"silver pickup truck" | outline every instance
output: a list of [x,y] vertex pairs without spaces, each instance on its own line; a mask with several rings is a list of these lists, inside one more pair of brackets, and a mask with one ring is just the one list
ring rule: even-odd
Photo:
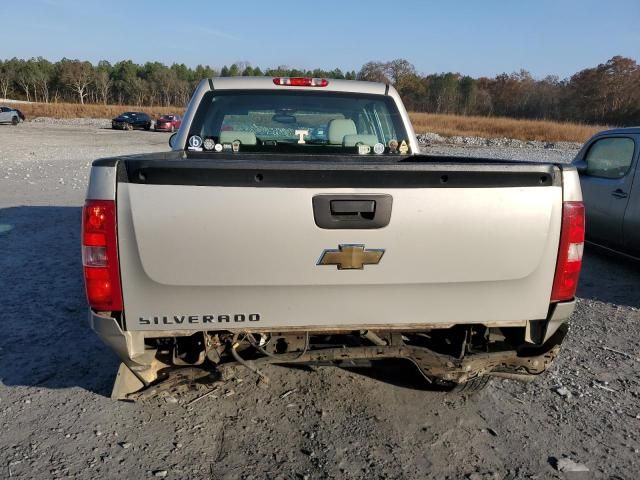
[[472,391],[483,387],[491,376],[527,380],[545,371],[558,354],[574,304],[584,239],[584,212],[578,176],[574,166],[421,155],[407,112],[394,88],[386,84],[309,78],[216,78],[202,81],[194,93],[178,133],[171,138],[171,152],[94,160],[83,218],[82,252],[91,327],[122,359],[112,397],[122,399],[165,378],[179,366],[193,366],[209,372],[233,361],[246,366],[266,383],[263,365],[296,363],[344,366],[393,358],[405,359],[438,388]]

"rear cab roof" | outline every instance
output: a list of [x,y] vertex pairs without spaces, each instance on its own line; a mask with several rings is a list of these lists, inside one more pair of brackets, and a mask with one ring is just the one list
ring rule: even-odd
[[389,86],[383,83],[350,80],[328,79],[328,85],[324,87],[309,87],[287,86],[276,85],[272,80],[279,77],[215,77],[208,80],[212,90],[276,90],[289,89],[315,91],[326,91],[371,94],[384,95],[388,92]]

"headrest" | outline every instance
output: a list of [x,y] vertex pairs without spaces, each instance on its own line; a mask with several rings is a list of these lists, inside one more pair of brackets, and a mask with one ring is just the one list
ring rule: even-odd
[[334,119],[329,122],[328,127],[328,138],[329,144],[338,145],[342,145],[345,135],[353,135],[357,134],[356,126],[353,120],[349,119]]

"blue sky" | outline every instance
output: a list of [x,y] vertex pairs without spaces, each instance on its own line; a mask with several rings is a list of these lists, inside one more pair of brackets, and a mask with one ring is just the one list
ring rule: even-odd
[[119,0],[22,0],[0,2],[3,29],[0,58],[42,56],[55,61],[63,57],[86,59],[91,61],[131,59],[137,62],[156,60],[166,63],[207,64],[217,67],[237,61],[247,61],[262,68],[281,66],[357,69],[367,61],[406,58],[422,73],[453,71],[476,76],[491,76],[524,68],[539,78],[552,73],[564,78],[581,69],[602,63],[614,55],[625,55],[640,61],[640,0],[515,0],[401,1],[300,0],[246,1],[163,0],[147,1]]

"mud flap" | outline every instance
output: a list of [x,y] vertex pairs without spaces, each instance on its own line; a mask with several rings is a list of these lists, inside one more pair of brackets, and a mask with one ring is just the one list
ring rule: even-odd
[[111,399],[116,400],[127,400],[130,393],[133,393],[145,387],[145,385],[124,363],[120,363],[111,396]]

